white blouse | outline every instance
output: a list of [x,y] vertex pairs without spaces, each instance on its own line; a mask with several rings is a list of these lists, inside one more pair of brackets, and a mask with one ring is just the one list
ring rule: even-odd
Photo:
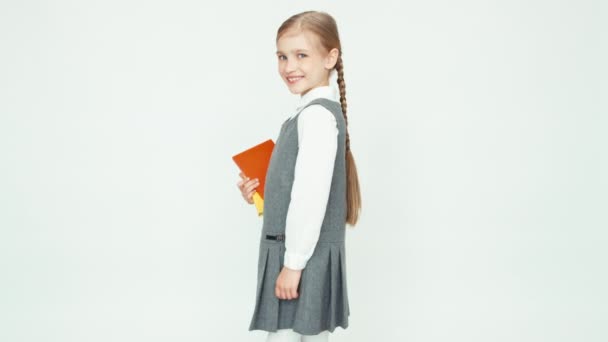
[[[284,266],[294,270],[300,270],[304,268],[312,255],[318,240],[328,201],[337,149],[337,142],[338,130],[336,120],[332,112],[320,105],[311,105],[303,110],[298,117],[298,142],[299,146],[294,173],[294,179],[291,192],[291,198],[286,217]],[[289,116],[290,121],[300,109],[311,100],[322,97],[339,102],[339,94],[336,86],[330,85],[313,88],[298,99],[296,112]]]

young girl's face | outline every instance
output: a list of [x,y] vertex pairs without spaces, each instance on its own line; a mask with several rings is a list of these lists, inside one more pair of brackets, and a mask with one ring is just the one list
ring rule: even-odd
[[313,33],[306,31],[301,31],[297,32],[291,31],[284,33],[277,42],[278,69],[279,73],[291,92],[295,94],[303,95],[311,89],[316,87],[329,85],[329,73],[334,66],[337,60],[338,50],[334,48],[330,53],[326,53],[318,42],[317,38]]

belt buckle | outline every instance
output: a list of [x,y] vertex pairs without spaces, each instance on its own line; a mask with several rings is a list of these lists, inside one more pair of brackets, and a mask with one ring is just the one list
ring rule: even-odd
[[270,235],[268,234],[267,233],[266,238],[267,240],[284,241],[285,239],[285,234]]

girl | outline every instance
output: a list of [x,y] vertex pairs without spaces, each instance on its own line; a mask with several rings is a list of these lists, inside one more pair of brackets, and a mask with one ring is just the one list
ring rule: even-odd
[[[291,92],[300,95],[296,111],[283,122],[271,156],[266,176],[263,221],[259,251],[257,288],[255,306],[249,330],[268,330],[267,341],[327,341],[329,333],[337,327],[347,328],[350,311],[347,292],[345,241],[346,224],[354,226],[358,220],[361,203],[357,173],[350,147],[347,126],[345,88],[341,46],[335,20],[326,12],[306,11],[290,17],[279,27],[276,39],[279,74]],[[259,183],[258,179],[250,179],[241,173],[241,179],[237,184],[245,200],[253,204],[252,196]],[[330,78],[339,88],[339,94],[330,84]]]

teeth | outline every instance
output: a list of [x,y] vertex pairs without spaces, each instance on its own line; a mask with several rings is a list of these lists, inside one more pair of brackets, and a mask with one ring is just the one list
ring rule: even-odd
[[288,78],[289,81],[292,82],[296,80],[303,78],[301,77],[296,77],[294,78]]

